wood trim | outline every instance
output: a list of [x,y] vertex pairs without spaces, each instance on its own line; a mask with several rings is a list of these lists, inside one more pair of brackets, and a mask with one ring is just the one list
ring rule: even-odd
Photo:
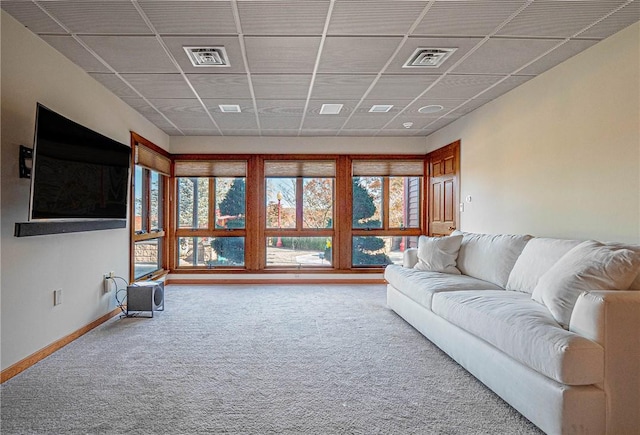
[[249,284],[253,285],[258,284],[386,284],[386,280],[381,278],[379,279],[294,279],[247,279],[243,280],[233,279],[207,279],[203,280],[185,279],[171,279],[166,282],[167,285],[231,285],[236,284],[238,285]]
[[120,308],[116,308],[87,325],[68,335],[52,343],[47,346],[12,365],[0,373],[0,383],[3,383],[22,372],[73,341],[100,325],[121,312]]
[[184,267],[171,271],[171,275],[193,274],[204,275],[229,274],[242,275],[251,275],[288,274],[295,275],[318,274],[357,274],[380,273],[384,273],[384,267],[380,266],[359,267],[341,270],[327,266],[321,267],[317,265],[315,269],[311,268],[298,269],[294,267],[271,266],[267,268],[259,270],[247,270],[240,267],[236,268],[217,268],[208,269],[201,267]]

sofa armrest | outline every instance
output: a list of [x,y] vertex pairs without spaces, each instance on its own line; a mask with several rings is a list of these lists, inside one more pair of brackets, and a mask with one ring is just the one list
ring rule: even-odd
[[578,298],[571,317],[569,330],[597,342],[603,346],[605,354],[605,369],[603,387],[607,396],[607,433],[634,433],[640,425],[640,364],[640,291],[593,291],[582,293]]
[[418,252],[417,248],[406,248],[403,254],[403,267],[408,268],[413,268],[418,261],[418,255],[417,257]]

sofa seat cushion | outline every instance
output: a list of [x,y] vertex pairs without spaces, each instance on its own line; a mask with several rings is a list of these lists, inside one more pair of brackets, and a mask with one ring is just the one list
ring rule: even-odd
[[538,372],[560,383],[571,385],[589,385],[602,382],[604,374],[604,350],[599,344],[564,329],[557,323],[545,307],[531,300],[529,294],[525,293],[505,291],[460,291],[434,294],[431,311],[466,331],[486,341],[511,357]]
[[494,284],[464,275],[455,275],[437,272],[424,271],[411,268],[405,268],[399,265],[392,264],[386,267],[384,275],[387,282],[404,294],[426,308],[431,310],[432,298],[435,293],[442,292],[462,290],[500,290],[500,287]]

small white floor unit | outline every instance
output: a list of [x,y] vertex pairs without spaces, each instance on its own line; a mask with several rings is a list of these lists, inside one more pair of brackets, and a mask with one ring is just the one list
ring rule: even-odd
[[135,283],[127,287],[127,306],[126,315],[129,316],[131,312],[150,312],[152,318],[154,311],[164,311],[164,282],[160,281],[146,281]]

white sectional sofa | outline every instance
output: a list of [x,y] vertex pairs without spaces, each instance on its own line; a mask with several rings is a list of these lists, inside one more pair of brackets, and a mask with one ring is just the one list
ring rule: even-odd
[[514,235],[489,235],[454,232],[452,236],[438,239],[421,236],[418,249],[405,250],[404,265],[390,265],[385,270],[388,306],[542,430],[550,434],[640,434],[640,286],[640,247]]

